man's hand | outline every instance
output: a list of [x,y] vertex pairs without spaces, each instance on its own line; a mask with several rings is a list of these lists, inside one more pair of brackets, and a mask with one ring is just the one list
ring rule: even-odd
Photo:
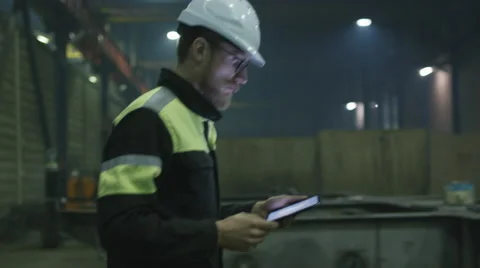
[[246,252],[255,247],[263,241],[270,231],[274,230],[278,227],[278,223],[274,222],[268,222],[263,218],[255,214],[247,213],[240,213],[216,222],[218,233],[218,242],[220,247],[231,250]]
[[[252,209],[252,213],[256,214],[262,218],[266,218],[269,212],[286,206],[292,203],[308,198],[308,196],[281,195],[279,196],[270,197],[267,200],[256,202]],[[280,221],[280,227],[287,227],[293,222],[295,215],[291,215],[293,216],[286,217]]]

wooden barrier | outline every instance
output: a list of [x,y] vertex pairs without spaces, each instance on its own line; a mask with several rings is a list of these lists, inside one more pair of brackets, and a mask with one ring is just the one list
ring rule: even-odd
[[480,134],[465,134],[458,136],[449,134],[433,133],[431,137],[431,178],[429,186],[429,192],[436,195],[443,194],[443,186],[449,182],[456,180],[461,181],[471,181],[476,187],[476,194],[480,194],[479,190],[480,186]]
[[315,138],[298,138],[228,139],[220,140],[218,144],[218,156],[220,167],[221,185],[223,197],[260,193],[270,193],[274,190],[284,191],[290,188],[309,193],[318,192],[326,193],[347,192],[361,194],[384,195],[441,195],[445,184],[454,180],[466,180],[480,186],[480,134],[469,134],[458,136],[436,133],[429,134],[424,130],[402,130],[396,131],[323,131]]
[[[249,139],[227,139],[219,140],[217,148],[222,196],[227,197],[283,192],[294,189],[304,193],[329,193],[346,192],[356,194],[387,195],[442,195],[444,185],[454,180],[469,181],[477,185],[477,193],[480,185],[480,134],[472,134],[457,136],[447,134],[433,133],[429,135],[423,130],[402,130],[398,131],[325,131],[313,138],[271,138]],[[70,178],[67,184],[68,209],[76,209],[94,199],[94,180],[83,176]]]
[[337,131],[326,131],[319,134],[317,144],[319,152],[318,164],[322,183],[322,192],[326,193],[337,192],[347,192],[363,194],[386,195],[401,195],[420,194],[425,191],[424,179],[426,175],[426,132],[419,130],[407,130],[402,132],[374,131],[353,132]]
[[315,166],[315,138],[278,138],[274,139],[266,138],[261,139],[226,139],[218,141],[217,151],[220,168],[221,187],[223,196],[234,196],[270,192],[275,190],[284,191],[290,188],[294,188],[303,192],[316,192],[319,188],[315,184],[313,167]]

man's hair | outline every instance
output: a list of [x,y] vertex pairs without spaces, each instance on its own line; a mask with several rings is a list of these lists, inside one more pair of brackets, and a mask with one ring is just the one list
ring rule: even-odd
[[180,36],[177,47],[177,55],[178,63],[183,63],[187,59],[189,50],[194,40],[200,37],[205,38],[214,49],[221,42],[226,42],[232,44],[228,40],[223,37],[215,32],[208,29],[204,27],[198,26],[189,26],[185,24],[180,23],[177,30]]

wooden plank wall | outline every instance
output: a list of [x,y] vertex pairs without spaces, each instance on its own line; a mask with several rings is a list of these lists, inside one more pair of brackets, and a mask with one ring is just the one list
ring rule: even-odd
[[424,130],[403,130],[399,131],[365,131],[361,132],[337,131],[324,131],[314,138],[236,139],[220,140],[218,146],[222,194],[226,197],[232,196],[249,195],[257,193],[271,193],[274,188],[284,191],[289,188],[295,188],[301,192],[342,193],[381,195],[441,195],[445,184],[453,180],[467,180],[480,185],[480,134],[472,134],[457,136],[435,133],[430,135]]
[[413,195],[425,193],[424,179],[426,175],[426,132],[419,130],[406,130],[400,132],[390,131],[372,131],[356,132],[328,131],[320,133],[317,144],[320,155],[318,163],[319,167],[322,191],[327,193],[336,192],[346,192],[379,195]]
[[253,195],[260,193],[279,191],[284,191],[293,188],[303,192],[316,192],[316,188],[311,183],[315,181],[313,168],[315,160],[315,138],[280,138],[276,139],[264,138],[262,139],[225,139],[218,142],[217,149],[218,159],[220,168],[219,173],[220,173],[222,193],[225,196],[248,195]]
[[431,179],[429,182],[429,191],[433,194],[441,194],[443,190],[443,186],[447,183],[456,180],[473,182],[476,186],[477,197],[480,193],[480,134],[464,134],[460,136],[450,135],[452,134],[433,133],[431,143]]
[[330,131],[319,134],[316,146],[319,153],[317,164],[322,187],[321,191],[325,193],[348,192],[356,192],[373,193],[384,187],[383,182],[379,179],[383,173],[381,169],[383,160],[382,155],[379,132],[352,132]]

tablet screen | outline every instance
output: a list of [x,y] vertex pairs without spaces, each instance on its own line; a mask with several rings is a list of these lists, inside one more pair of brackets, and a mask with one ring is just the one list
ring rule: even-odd
[[313,206],[319,203],[319,198],[318,196],[314,196],[309,198],[295,203],[283,208],[274,211],[268,214],[267,221],[274,221],[287,216],[291,215],[308,208]]

